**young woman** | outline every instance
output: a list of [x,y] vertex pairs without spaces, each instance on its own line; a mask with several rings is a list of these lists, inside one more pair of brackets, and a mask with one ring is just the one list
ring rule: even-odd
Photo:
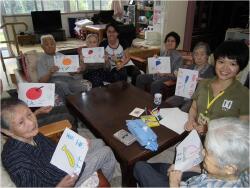
[[109,62],[111,66],[111,70],[108,75],[107,80],[107,81],[112,82],[114,82],[120,80],[127,80],[127,75],[131,76],[132,78],[132,84],[136,85],[135,84],[137,76],[140,75],[140,71],[138,67],[136,67],[130,59],[128,55],[124,50],[123,46],[120,43],[119,38],[118,40],[119,31],[116,25],[114,24],[108,24],[106,27],[107,40],[102,41],[100,45],[101,46],[103,46],[108,57]]
[[136,82],[136,86],[142,89],[145,89],[148,84],[151,88],[151,94],[160,93],[162,93],[162,90],[164,86],[164,82],[170,80],[176,80],[176,76],[178,69],[182,66],[183,62],[181,55],[176,49],[178,46],[180,42],[180,36],[175,32],[171,32],[166,35],[164,42],[165,44],[165,48],[162,52],[161,50],[160,56],[170,56],[171,72],[170,74],[161,73],[151,74],[147,74],[139,75],[137,78]]
[[237,117],[243,120],[249,120],[249,90],[243,86],[240,82],[236,80],[236,76],[238,72],[244,69],[248,63],[249,55],[249,50],[245,43],[241,41],[225,41],[214,51],[216,77],[214,79],[204,80],[200,82],[193,96],[193,102],[189,112],[189,116],[188,121],[185,126],[186,130],[191,131],[189,130],[195,129],[201,134],[205,134],[206,132],[208,122],[213,119],[224,117]]

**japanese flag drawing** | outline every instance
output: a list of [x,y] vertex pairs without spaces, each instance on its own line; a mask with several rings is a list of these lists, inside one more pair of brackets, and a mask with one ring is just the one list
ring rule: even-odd
[[30,107],[53,106],[54,106],[55,94],[55,84],[53,83],[19,83],[18,86],[18,98],[23,101]]
[[57,72],[76,72],[79,66],[79,56],[77,55],[56,55],[58,56],[54,56],[54,64],[59,67],[59,71]]
[[97,47],[93,48],[82,48],[82,55],[84,58],[84,63],[103,63],[105,62],[104,57],[104,48],[102,47]]

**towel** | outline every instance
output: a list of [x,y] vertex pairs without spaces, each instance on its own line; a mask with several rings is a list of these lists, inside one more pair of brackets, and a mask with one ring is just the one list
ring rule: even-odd
[[129,131],[136,137],[139,144],[147,149],[151,150],[152,151],[157,151],[158,148],[157,137],[156,135],[151,128],[146,125],[141,119],[138,119],[134,120],[127,120],[126,123]]

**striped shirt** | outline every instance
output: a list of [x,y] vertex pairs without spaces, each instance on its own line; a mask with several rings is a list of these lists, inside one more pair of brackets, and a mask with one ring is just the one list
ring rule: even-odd
[[42,135],[39,134],[33,138],[37,145],[38,146],[34,146],[20,141],[12,138],[9,138],[3,147],[3,150],[1,155],[2,159],[2,163],[5,168],[10,176],[11,180],[14,182],[17,187],[54,187],[60,182],[63,177],[67,175],[66,173],[50,163],[50,161],[56,147],[52,142]]

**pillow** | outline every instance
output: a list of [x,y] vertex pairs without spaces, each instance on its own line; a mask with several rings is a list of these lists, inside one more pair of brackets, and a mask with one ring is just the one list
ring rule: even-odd
[[[1,182],[0,187],[16,187],[14,183],[11,180],[9,175],[8,174],[8,173],[2,165],[2,161],[0,159],[0,164],[1,178]],[[1,136],[1,151],[2,153],[3,146],[6,141],[7,140],[3,137],[5,136]]]
[[24,52],[25,68],[27,70],[23,71],[26,73],[26,77],[29,82],[38,82],[37,66],[37,62],[40,57],[42,53],[43,52],[38,52],[35,50],[31,50],[33,51],[29,51],[25,53]]

